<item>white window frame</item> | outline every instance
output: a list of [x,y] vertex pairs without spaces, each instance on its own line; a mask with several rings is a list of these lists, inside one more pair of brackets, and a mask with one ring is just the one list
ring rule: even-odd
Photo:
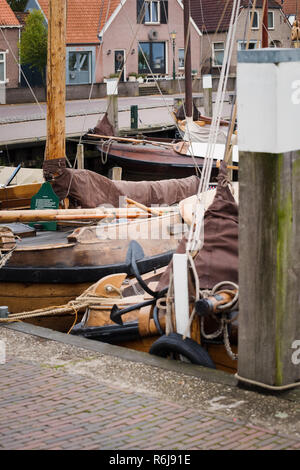
[[[184,48],[178,48],[178,69],[183,70],[185,68],[184,61],[185,57],[184,59]],[[183,51],[183,60],[182,57],[180,55],[180,51]],[[181,62],[183,62],[183,65],[181,65]]]
[[[247,44],[247,41],[242,40],[238,40],[238,51],[244,50],[246,49],[242,49],[242,44]],[[249,44],[254,44],[256,45],[255,49],[260,48],[260,41],[258,40],[249,40]]]
[[[3,63],[4,65],[4,80],[1,80],[1,76],[0,79],[0,83],[7,83],[8,81],[6,75],[6,51],[0,51],[0,59],[0,63]],[[2,56],[4,57],[1,58],[1,56]]]
[[[253,23],[251,29],[254,30],[259,30],[259,12],[258,10],[254,10],[253,14],[256,15],[257,19],[257,26],[253,26]],[[252,11],[250,11],[249,14],[249,19],[251,25],[251,19]],[[253,22],[254,24],[254,19]],[[254,17],[255,19],[255,16]]]
[[[275,29],[274,16],[274,11],[272,11],[268,10],[268,28],[269,30],[273,30]],[[270,14],[272,17],[272,26],[270,26],[269,17]]]
[[[145,19],[145,24],[160,24],[160,9],[161,5],[160,4],[160,0],[146,0],[145,3],[145,16],[146,14],[146,4],[150,4],[150,21],[146,21],[146,16]],[[157,4],[157,21],[153,21],[152,18],[152,5],[153,3]]]
[[217,41],[212,43],[212,66],[215,67],[222,67],[222,64],[216,64],[215,61],[215,45],[218,44],[223,44],[223,49],[218,49],[217,52],[223,51],[223,55],[225,51],[225,42],[223,41]]

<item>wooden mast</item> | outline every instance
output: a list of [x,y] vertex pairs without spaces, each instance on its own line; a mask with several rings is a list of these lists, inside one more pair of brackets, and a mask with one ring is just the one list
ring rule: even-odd
[[66,42],[66,0],[49,0],[48,30],[48,48],[47,71],[47,138],[45,154],[45,160],[51,160],[61,158],[65,158],[65,110],[66,88],[65,82]]
[[262,48],[267,48],[269,44],[268,43],[268,0],[265,0],[264,5],[263,13],[262,30]]
[[184,35],[185,57],[185,112],[187,118],[192,118],[193,113],[192,92],[192,86],[191,63],[191,57],[190,30],[189,26],[190,18],[190,0],[183,0],[184,12]]

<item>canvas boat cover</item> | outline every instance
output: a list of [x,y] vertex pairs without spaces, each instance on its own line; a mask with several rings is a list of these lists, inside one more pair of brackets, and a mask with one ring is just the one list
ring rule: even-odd
[[[206,211],[204,218],[204,243],[202,248],[194,258],[196,268],[200,283],[200,289],[211,289],[220,282],[227,281],[238,283],[238,207],[228,185],[227,176],[227,171],[224,163],[222,161],[218,177],[218,184],[215,196],[213,201]],[[170,273],[172,262],[171,262],[159,281],[158,291],[169,285]],[[186,238],[184,237],[180,243],[178,248],[177,253],[185,253],[186,247]]]
[[199,184],[199,178],[195,175],[187,178],[156,181],[143,181],[139,182],[123,181],[114,181],[92,171],[66,168],[65,159],[53,159],[44,162],[44,173],[45,179],[52,182],[53,189],[61,201],[67,197],[78,206],[85,208],[94,208],[104,204],[115,207],[120,207],[120,198],[124,200],[124,196],[147,206],[156,205],[173,205],[184,199],[197,193]]
[[[21,168],[16,175],[10,183],[10,186],[15,185],[19,185],[37,183],[44,183],[43,173],[43,169],[25,168]],[[0,166],[0,185],[5,185],[16,169],[16,167],[8,167]]]

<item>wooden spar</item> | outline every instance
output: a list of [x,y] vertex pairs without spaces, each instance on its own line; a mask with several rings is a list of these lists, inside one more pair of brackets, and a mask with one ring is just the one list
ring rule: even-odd
[[69,220],[92,219],[117,218],[129,218],[148,217],[149,213],[144,210],[140,211],[135,209],[123,208],[109,208],[103,209],[97,208],[99,209],[68,209],[30,210],[0,211],[0,223],[23,222],[54,220]]
[[66,0],[50,0],[49,5],[48,38],[47,80],[47,138],[45,154],[45,160],[49,160],[61,158],[65,158],[65,98],[66,94],[65,77],[65,60],[66,38],[65,28],[66,18]]
[[161,211],[156,210],[152,208],[150,208],[129,198],[126,198],[127,203],[135,205],[137,207],[142,209],[147,212],[156,216],[158,216],[162,215]]
[[165,147],[173,147],[174,144],[166,142],[157,142],[150,140],[138,139],[122,137],[114,136],[110,136],[98,134],[87,134],[88,139],[97,139],[114,140],[120,142],[136,144],[146,143],[149,144],[156,146]]
[[268,46],[268,0],[265,0],[264,3],[263,17],[262,28],[262,48],[267,48]]
[[190,30],[189,26],[190,18],[190,0],[183,0],[184,10],[184,34],[185,56],[185,111],[187,118],[192,118],[193,113],[192,98],[192,86],[191,63],[191,55],[190,34]]

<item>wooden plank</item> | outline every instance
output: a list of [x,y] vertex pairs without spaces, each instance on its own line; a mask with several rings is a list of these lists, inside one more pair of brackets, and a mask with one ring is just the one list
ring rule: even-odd
[[31,311],[35,309],[63,305],[81,295],[90,285],[90,283],[66,284],[39,284],[0,282],[0,305],[8,305],[10,313],[15,313],[27,311]]
[[4,188],[0,188],[0,201],[4,202],[7,201],[12,200],[29,199],[37,193],[41,187],[41,183],[34,183],[30,184],[26,184],[22,185],[11,186]]
[[240,152],[240,176],[239,248],[240,264],[239,276],[240,292],[239,341],[239,359],[238,372],[239,376],[273,386],[288,385],[300,380],[300,367],[292,362],[293,342],[300,339],[299,293],[300,277],[300,193],[299,189],[300,173],[300,152],[292,152],[280,154],[272,154]]

